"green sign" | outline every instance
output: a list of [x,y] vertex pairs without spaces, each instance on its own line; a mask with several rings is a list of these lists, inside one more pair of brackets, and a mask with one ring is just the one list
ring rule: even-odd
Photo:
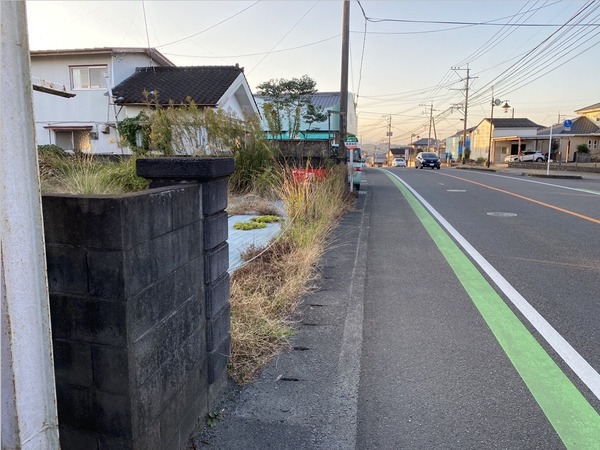
[[352,134],[348,134],[345,140],[345,142],[349,143],[351,142],[358,143],[358,140],[356,136]]

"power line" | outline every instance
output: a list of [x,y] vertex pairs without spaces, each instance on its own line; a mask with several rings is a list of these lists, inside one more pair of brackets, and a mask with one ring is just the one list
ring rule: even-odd
[[272,48],[268,53],[263,56],[257,64],[249,70],[248,74],[252,73],[252,71],[262,63],[266,57],[270,55],[275,48],[290,34],[296,27],[315,7],[320,1],[317,0],[302,16],[290,29]]
[[[462,66],[468,62],[472,62],[482,56],[487,51],[489,51],[496,47],[511,34],[517,29],[514,23],[509,26],[503,27],[493,35],[473,53],[462,61],[455,65]],[[513,17],[517,20],[517,17],[529,2],[525,3]],[[530,8],[526,13],[528,13],[534,9]],[[526,18],[530,18],[533,13],[532,11],[531,15]]]
[[[504,71],[482,87],[474,96],[473,100],[476,102],[482,99],[486,94],[488,87],[492,85],[504,85],[499,95],[505,96],[510,92],[509,87],[515,89],[518,85],[529,81],[532,74],[540,74],[539,69],[540,65],[549,65],[554,64],[558,67],[555,57],[555,48],[564,51],[570,48],[567,38],[573,39],[569,34],[573,28],[566,27],[571,22],[575,20],[580,22],[584,20],[583,13],[595,3],[591,0],[578,11],[561,27],[533,48],[527,52],[517,61]],[[538,79],[550,72],[546,72],[535,78]],[[594,11],[600,7],[600,3],[591,10]],[[596,45],[592,44],[586,51]],[[586,39],[590,36],[584,34]]]
[[358,101],[359,95],[362,78],[362,74],[364,59],[365,50],[366,44],[367,28],[368,22],[366,18],[364,10],[359,0],[357,2],[362,12],[365,19],[364,24],[364,28],[363,41],[359,71],[358,85],[357,88],[356,95],[355,108]]
[[262,0],[257,0],[249,6],[236,13],[217,23],[205,29],[180,39],[161,45],[155,46],[155,48],[160,48],[175,44],[192,38],[212,29],[230,20],[251,8],[260,2]]

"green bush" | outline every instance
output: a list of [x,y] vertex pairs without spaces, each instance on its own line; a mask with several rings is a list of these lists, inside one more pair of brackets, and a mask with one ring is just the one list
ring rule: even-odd
[[587,144],[579,144],[577,147],[577,148],[576,152],[581,153],[586,153],[584,154],[590,153],[589,146],[588,148]]
[[39,145],[37,146],[38,154],[46,156],[65,156],[66,152],[60,147],[54,144],[46,144],[44,145]]

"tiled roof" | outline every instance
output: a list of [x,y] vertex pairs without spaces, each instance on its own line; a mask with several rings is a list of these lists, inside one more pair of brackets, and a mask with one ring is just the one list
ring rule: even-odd
[[[493,126],[496,128],[538,128],[541,126],[526,118],[499,118],[493,117]],[[487,118],[488,119],[484,119],[488,121],[491,119]]]
[[319,92],[312,95],[311,99],[313,104],[318,107],[322,107],[325,109],[330,109],[336,106],[339,110],[340,98],[340,92]]
[[[553,125],[552,130],[553,135],[565,134],[566,135],[590,135],[595,134],[600,132],[600,127],[595,123],[591,120],[583,116],[581,116],[573,120],[572,126],[569,131],[565,130],[563,124]],[[546,127],[539,130],[537,135],[549,136],[550,127]]]
[[589,112],[597,110],[600,110],[600,103],[597,103],[583,108],[581,108],[575,111],[578,114],[585,112]]
[[[416,146],[427,146],[428,144],[428,138],[422,138],[413,143],[413,145]],[[440,141],[436,141],[436,139],[432,138],[430,138],[429,141],[429,145],[432,146],[442,142]]]
[[121,104],[145,104],[144,92],[151,93],[150,100],[154,101],[153,93],[158,93],[157,99],[160,104],[164,105],[172,101],[176,104],[185,103],[188,96],[199,106],[215,106],[239,75],[243,73],[243,69],[237,66],[200,66],[178,67],[149,67],[137,68],[134,74],[113,88],[113,95],[117,98],[116,103]]
[[[325,110],[330,109],[334,109],[338,110],[340,105],[340,92],[317,92],[309,96],[312,104],[318,107],[321,107]],[[268,98],[265,96],[257,95],[254,97],[258,100],[264,101]]]
[[[462,137],[465,133],[465,129],[457,131],[454,135],[449,136],[450,138],[455,137]],[[466,134],[470,134],[475,128],[478,128],[475,126],[466,129]]]

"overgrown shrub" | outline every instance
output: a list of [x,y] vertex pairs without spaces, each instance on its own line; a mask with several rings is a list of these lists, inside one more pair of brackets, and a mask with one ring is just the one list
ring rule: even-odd
[[302,296],[313,288],[318,276],[315,266],[325,250],[326,237],[344,211],[348,208],[351,199],[346,182],[346,166],[339,165],[330,169],[326,179],[305,181],[294,179],[291,169],[278,169],[278,192],[285,205],[288,216],[281,235],[264,249],[252,247],[241,256],[250,262],[234,272],[231,279],[231,354],[229,374],[238,383],[247,383],[279,352],[288,345],[288,340],[293,332],[291,318]]
[[579,153],[583,153],[585,154],[590,153],[590,150],[587,144],[578,144],[577,147],[576,152]]
[[40,169],[42,193],[58,193],[88,195],[101,195],[108,194],[113,195],[145,189],[148,185],[148,181],[136,175],[135,166],[135,158],[124,158],[113,161],[96,158],[92,155],[64,156],[54,156],[40,158]]
[[[122,145],[130,148],[135,154],[139,155],[147,153],[150,148],[150,137],[151,125],[148,115],[142,110],[137,116],[121,120],[118,125],[118,129]],[[141,145],[138,145],[138,137],[141,133]]]
[[50,155],[55,156],[65,156],[66,152],[60,147],[54,144],[45,144],[43,145],[39,145],[37,146],[38,154],[46,156]]

